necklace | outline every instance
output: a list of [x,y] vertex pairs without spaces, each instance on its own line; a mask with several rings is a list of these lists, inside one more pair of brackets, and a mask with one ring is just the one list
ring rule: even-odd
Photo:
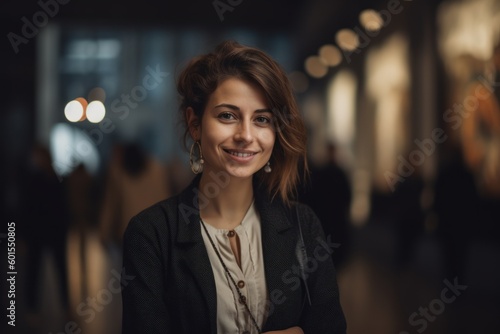
[[204,222],[200,218],[200,221],[208,237],[213,248],[223,267],[226,273],[229,277],[234,286],[235,287],[239,297],[239,301],[244,305],[256,329],[259,334],[263,332],[261,330],[250,310],[246,301],[246,297],[242,294],[232,275],[225,264],[219,252],[216,247],[214,242],[206,227]]

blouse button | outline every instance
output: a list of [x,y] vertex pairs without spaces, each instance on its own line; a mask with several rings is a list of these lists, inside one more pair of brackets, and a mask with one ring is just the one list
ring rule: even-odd
[[240,303],[244,304],[246,301],[246,297],[245,296],[241,296],[239,300]]
[[235,236],[235,232],[232,230],[228,232],[227,236],[230,237],[234,237]]
[[245,282],[243,280],[239,280],[241,281],[238,281],[237,285],[240,289],[244,287],[245,286]]

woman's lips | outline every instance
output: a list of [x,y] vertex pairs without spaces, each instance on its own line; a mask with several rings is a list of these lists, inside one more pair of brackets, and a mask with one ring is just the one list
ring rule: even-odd
[[232,150],[228,149],[224,149],[224,150],[230,157],[232,159],[239,162],[247,162],[251,160],[257,154],[256,152],[248,151]]

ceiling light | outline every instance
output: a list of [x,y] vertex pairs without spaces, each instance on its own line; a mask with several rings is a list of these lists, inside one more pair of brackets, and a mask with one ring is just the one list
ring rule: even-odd
[[335,38],[338,45],[343,49],[349,51],[354,51],[359,45],[359,40],[358,36],[353,30],[349,29],[343,29],[339,31],[338,31]]

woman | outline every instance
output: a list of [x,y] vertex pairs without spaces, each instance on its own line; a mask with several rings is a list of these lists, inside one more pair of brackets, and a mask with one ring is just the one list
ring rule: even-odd
[[150,207],[132,219],[124,235],[123,310],[123,333],[346,333],[346,324],[340,304],[333,263],[330,255],[333,251],[331,243],[324,235],[317,217],[307,206],[294,203],[291,197],[299,179],[299,169],[307,170],[305,129],[285,73],[278,64],[262,51],[229,41],[219,45],[214,52],[193,59],[181,73],[177,84],[181,99],[181,110],[186,129],[184,139],[193,139],[190,154],[191,167],[196,176],[190,186],[180,194]]

